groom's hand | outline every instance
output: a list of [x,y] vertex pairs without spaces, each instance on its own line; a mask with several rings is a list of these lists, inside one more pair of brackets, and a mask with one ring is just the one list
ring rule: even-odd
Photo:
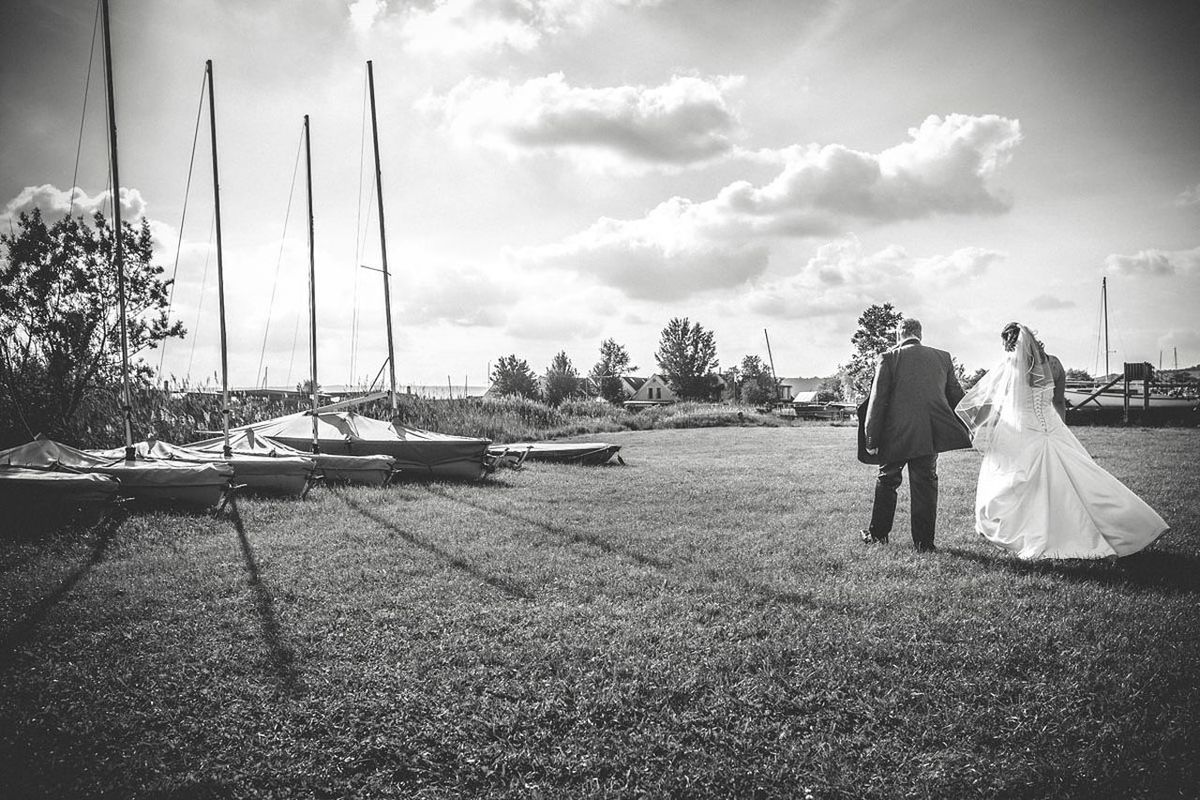
[[866,450],[867,454],[873,456],[878,455],[879,449],[878,447],[873,448],[869,447]]

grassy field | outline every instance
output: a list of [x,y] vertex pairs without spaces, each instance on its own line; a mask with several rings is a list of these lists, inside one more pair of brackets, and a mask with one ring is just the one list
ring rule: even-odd
[[1097,460],[1160,510],[1173,531],[1146,553],[1119,562],[1022,564],[986,545],[972,531],[971,504],[979,456],[967,450],[942,457],[938,554],[916,555],[908,542],[906,494],[889,547],[865,548],[855,536],[868,518],[872,471],[853,459],[854,428],[813,424],[790,427],[628,431],[602,437],[622,445],[626,466],[587,468],[537,464],[474,484],[406,484],[380,489],[320,489],[302,503],[246,498],[226,517],[134,515],[82,531],[0,542],[0,796],[9,797],[218,798],[262,797],[547,798],[573,797],[972,798],[1193,798],[1200,781],[1200,430],[1080,429],[1078,433]]

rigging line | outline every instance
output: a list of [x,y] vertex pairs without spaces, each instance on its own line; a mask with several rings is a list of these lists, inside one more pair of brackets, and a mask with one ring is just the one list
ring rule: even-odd
[[[257,380],[263,380],[263,364],[265,357],[274,302],[286,238],[287,230],[298,171],[304,138],[303,128],[299,138],[291,185],[289,191],[283,230],[281,234],[279,250],[268,308],[263,340],[257,372]],[[289,382],[290,380],[290,367],[289,369]]]
[[[166,313],[168,323],[173,306],[173,297],[176,286],[176,281],[179,265],[188,202],[192,177],[199,130],[205,95],[204,91],[207,83],[207,72],[205,72],[202,81],[195,125],[191,154],[185,187],[185,192],[173,269]],[[159,374],[161,375],[167,347],[167,340],[163,339],[160,355]]]
[[189,380],[195,353],[195,349],[199,331],[208,271],[212,251],[213,229],[215,225],[215,213],[210,225],[209,237],[205,260],[197,310],[196,324],[192,333],[192,343],[186,373]]
[[99,26],[101,6],[99,0],[96,4],[96,11],[91,48],[89,52],[89,60],[83,102],[75,162],[73,175],[70,188],[69,207],[67,216],[68,220],[73,216],[76,185],[78,178],[79,164],[81,157],[82,141],[86,116],[87,102],[90,91],[90,80],[95,57],[96,39]]

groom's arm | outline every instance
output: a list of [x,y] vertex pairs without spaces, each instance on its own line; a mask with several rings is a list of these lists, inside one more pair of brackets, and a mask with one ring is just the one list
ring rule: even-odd
[[952,409],[956,407],[963,397],[965,393],[960,384],[955,373],[952,357],[947,352],[946,357],[946,372],[947,376],[945,388],[945,395],[949,404]]

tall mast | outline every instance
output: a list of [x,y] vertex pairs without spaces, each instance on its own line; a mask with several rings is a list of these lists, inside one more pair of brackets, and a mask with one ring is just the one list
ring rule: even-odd
[[764,328],[764,335],[768,352],[769,362],[771,370],[771,376],[775,398],[777,401],[779,398],[779,389],[775,373],[775,369],[769,341],[769,337],[767,333],[767,329]]
[[124,421],[125,445],[125,460],[133,460],[135,456],[132,431],[132,412],[129,367],[123,244],[123,232],[121,219],[120,184],[118,164],[117,130],[115,110],[112,52],[108,0],[102,0],[103,22],[103,33],[107,88],[107,102],[110,127],[110,153],[113,199],[113,216],[114,258],[117,272],[119,325],[122,362],[122,406]]
[[304,124],[307,185],[308,224],[309,259],[310,263],[309,278],[310,330],[310,344],[311,356],[310,369],[311,379],[312,429],[313,435],[312,452],[319,453],[319,438],[318,427],[319,419],[317,411],[319,405],[317,375],[316,301],[315,286],[315,260],[311,158],[309,115],[304,115]]
[[1102,311],[1104,330],[1105,362],[1105,378],[1110,374],[1109,364],[1109,356],[1110,352],[1109,345],[1108,317],[1107,302],[1106,277],[1102,277]]
[[230,442],[229,423],[230,419],[225,298],[223,276],[222,238],[220,204],[219,180],[214,98],[215,94],[214,87],[212,63],[211,59],[206,61],[206,71],[210,117],[211,148],[212,158],[217,267],[218,283],[222,384],[222,412],[224,443],[223,451],[225,458],[230,458],[232,454]]
[[393,415],[397,409],[394,350],[392,319],[390,304],[390,280],[388,265],[381,169],[373,72],[373,65],[370,59],[367,63],[368,71],[369,87],[377,198],[385,306],[390,388],[390,402]]

